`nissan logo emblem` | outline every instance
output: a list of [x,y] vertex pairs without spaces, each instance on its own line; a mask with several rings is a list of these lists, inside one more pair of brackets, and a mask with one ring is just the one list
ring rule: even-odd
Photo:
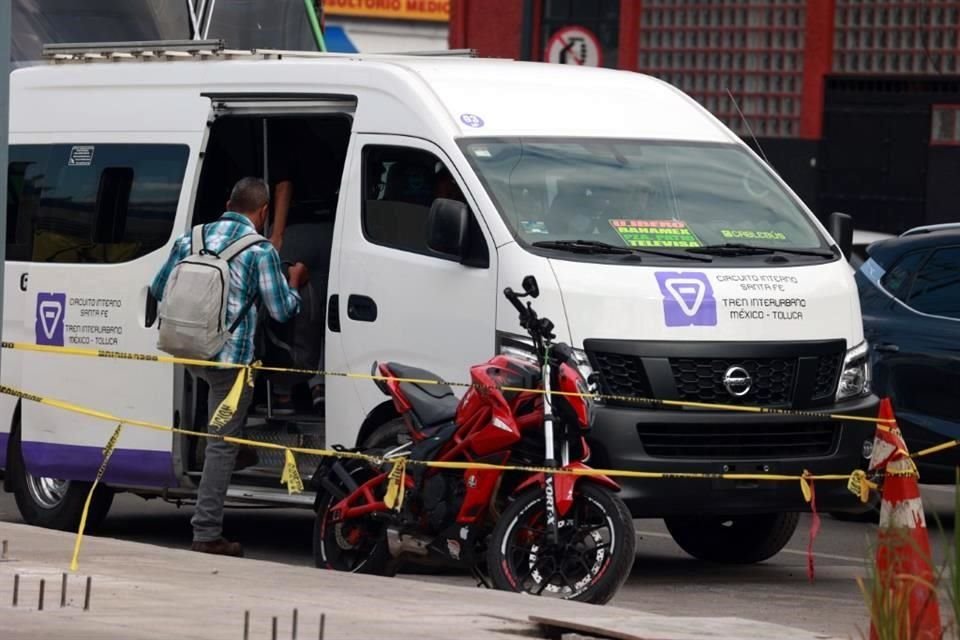
[[724,388],[734,397],[742,397],[748,394],[752,387],[752,379],[750,375],[744,368],[737,366],[731,366],[725,373],[723,379]]

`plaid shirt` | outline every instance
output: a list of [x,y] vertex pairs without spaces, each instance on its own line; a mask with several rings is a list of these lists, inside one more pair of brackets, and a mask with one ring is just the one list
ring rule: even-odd
[[[290,288],[282,273],[279,254],[267,241],[246,249],[230,261],[230,288],[226,316],[227,326],[231,326],[242,308],[252,296],[259,295],[270,316],[279,322],[286,322],[300,311],[300,295]],[[249,364],[253,359],[257,312],[254,304],[233,332],[231,338],[213,360],[226,363]],[[204,234],[207,249],[218,253],[241,236],[257,232],[254,225],[245,215],[227,211],[220,219],[205,227]],[[166,262],[151,284],[151,292],[157,300],[161,300],[169,277],[175,265],[192,254],[191,235],[189,231],[177,239]]]

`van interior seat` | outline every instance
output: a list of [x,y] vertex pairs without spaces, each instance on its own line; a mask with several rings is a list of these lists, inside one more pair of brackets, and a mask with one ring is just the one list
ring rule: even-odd
[[365,231],[372,240],[412,251],[422,251],[426,248],[427,228],[430,208],[426,206],[400,201],[378,200],[368,200],[366,204]]

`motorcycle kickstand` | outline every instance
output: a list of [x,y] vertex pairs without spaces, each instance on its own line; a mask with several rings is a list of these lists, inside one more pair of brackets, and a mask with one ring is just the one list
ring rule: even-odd
[[487,578],[480,570],[476,565],[471,567],[471,573],[475,580],[477,580],[477,588],[481,588],[491,589],[492,587]]

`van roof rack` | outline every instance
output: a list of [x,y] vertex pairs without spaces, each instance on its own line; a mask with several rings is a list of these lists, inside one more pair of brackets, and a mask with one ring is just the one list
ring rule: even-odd
[[389,58],[400,56],[431,57],[476,57],[477,53],[475,49],[464,49],[371,54],[356,53],[352,54],[274,49],[228,49],[223,39],[202,40],[174,40],[48,44],[43,46],[42,55],[53,63],[86,62],[136,60],[164,60],[249,59],[316,58],[342,57]]
[[910,229],[901,234],[901,237],[904,237],[946,230],[960,230],[960,222],[954,222],[950,223],[946,223],[921,226]]

